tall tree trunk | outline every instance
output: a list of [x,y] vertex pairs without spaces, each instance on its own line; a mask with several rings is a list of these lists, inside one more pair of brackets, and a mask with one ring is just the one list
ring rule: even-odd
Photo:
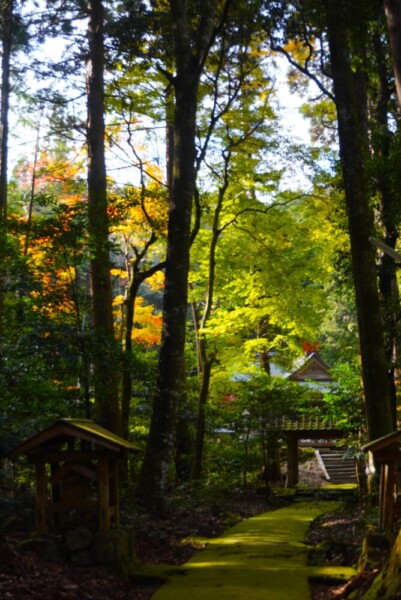
[[[390,44],[395,80],[398,105],[398,111],[401,112],[401,0],[384,0],[384,7],[389,35]],[[381,283],[382,293],[389,298],[390,306],[393,310],[393,314],[397,316],[391,322],[395,338],[398,333],[399,313],[400,312],[398,283],[396,277],[396,267],[393,260],[385,254],[383,258],[383,272],[389,274],[387,278],[383,278]],[[394,248],[399,236],[399,232],[394,230],[392,210],[387,211],[387,220],[383,215],[383,221],[386,228],[386,236],[385,243]],[[397,352],[395,358],[397,362],[401,359]]]
[[[391,408],[389,384],[387,374],[388,366],[385,355],[383,329],[378,292],[374,251],[369,241],[369,237],[373,231],[373,214],[369,204],[368,186],[365,165],[368,154],[366,116],[366,95],[365,74],[362,69],[364,59],[363,52],[356,56],[357,60],[351,65],[352,50],[351,33],[360,36],[361,32],[350,32],[350,18],[348,2],[331,1],[326,4],[330,54],[338,122],[340,153],[345,192],[351,247],[352,268],[355,288],[360,344],[362,374],[369,440],[373,440],[392,431],[394,427]],[[358,43],[363,45],[363,31]],[[361,23],[363,29],[363,17]]]
[[194,192],[195,128],[197,82],[193,80],[192,69],[187,67],[177,74],[176,88],[175,133],[173,177],[169,211],[164,300],[163,307],[163,327],[159,361],[158,380],[153,402],[153,410],[148,442],[139,485],[139,493],[152,506],[157,509],[162,509],[164,504],[164,495],[174,444],[175,425],[178,400],[182,392],[182,379],[187,313],[187,288],[189,268],[190,231],[192,201]]
[[105,155],[104,141],[105,137],[104,110],[104,56],[103,11],[102,0],[90,0],[87,5],[88,9],[88,35],[89,49],[87,63],[87,107],[88,111],[87,134],[88,156],[88,192],[90,247],[91,253],[91,271],[93,322],[96,339],[96,346],[93,359],[95,397],[94,416],[99,423],[117,433],[121,430],[117,377],[117,353],[115,344],[112,305],[112,292],[110,272],[109,241]]
[[390,44],[393,61],[397,96],[399,107],[401,108],[401,0],[384,0],[384,6],[386,17],[389,34]]
[[[6,233],[7,217],[8,151],[9,123],[10,81],[10,69],[12,42],[13,0],[6,0],[3,8],[2,21],[2,49],[1,70],[2,68],[1,81],[0,114],[0,281],[3,282],[5,276],[6,258]],[[4,306],[4,284],[0,284],[0,339],[2,331]],[[0,344],[0,361],[2,356],[2,347]]]
[[[400,191],[394,183],[394,177],[388,174],[391,167],[391,142],[394,135],[390,130],[388,119],[390,110],[389,103],[392,92],[390,88],[387,56],[383,38],[380,32],[375,32],[372,39],[374,52],[376,60],[375,70],[377,75],[378,85],[377,97],[373,113],[373,129],[371,140],[376,165],[376,175],[377,189],[380,202],[380,217],[382,226],[384,230],[384,242],[394,250],[398,239],[400,219],[398,215],[399,211]],[[394,424],[396,422],[396,388],[394,376],[395,366],[401,357],[399,345],[398,325],[401,315],[397,276],[397,266],[393,258],[384,253],[379,261],[379,283],[383,312],[385,335],[385,346],[386,358],[389,365],[388,373]]]
[[1,67],[2,71],[1,78],[0,122],[0,223],[2,228],[5,228],[5,224],[7,213],[7,186],[8,180],[7,176],[8,162],[8,145],[9,123],[10,82],[10,69],[12,42],[13,0],[6,0],[3,7],[2,22],[2,52]]
[[163,304],[163,326],[158,371],[158,378],[153,401],[153,410],[147,446],[138,486],[138,493],[154,510],[163,510],[165,502],[165,493],[175,442],[175,432],[178,401],[183,392],[184,355],[187,313],[187,293],[189,265],[191,213],[196,181],[195,159],[196,155],[195,138],[198,85],[205,58],[209,49],[215,24],[216,1],[204,2],[199,29],[194,32],[188,10],[187,0],[170,0],[176,74],[173,80],[175,95],[174,128],[174,142],[171,189],[170,193],[164,299]]

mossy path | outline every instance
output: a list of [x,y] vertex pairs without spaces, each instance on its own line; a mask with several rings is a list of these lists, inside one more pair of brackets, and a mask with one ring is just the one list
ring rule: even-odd
[[242,522],[226,532],[218,538],[207,541],[206,547],[181,568],[178,574],[167,583],[159,588],[151,600],[250,600],[310,600],[310,591],[308,577],[312,575],[343,575],[347,578],[351,577],[352,570],[345,567],[306,567],[307,549],[304,540],[310,523],[320,515],[338,509],[338,503],[328,501],[319,503],[313,502],[296,503],[288,507],[265,513]]

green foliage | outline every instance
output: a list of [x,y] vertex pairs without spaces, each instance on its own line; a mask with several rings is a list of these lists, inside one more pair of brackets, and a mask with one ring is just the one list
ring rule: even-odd
[[262,372],[246,377],[240,377],[229,382],[223,379],[218,382],[216,378],[212,387],[212,402],[208,411],[208,424],[209,440],[207,446],[207,469],[206,478],[211,481],[230,481],[242,485],[248,474],[254,479],[260,476],[264,467],[273,459],[272,454],[280,444],[280,428],[271,430],[271,425],[284,416],[295,419],[307,411],[311,393],[299,384],[279,377],[272,377]]
[[355,432],[364,428],[364,417],[363,398],[361,386],[359,362],[356,356],[354,359],[343,363],[338,363],[331,371],[334,382],[329,391],[324,394],[323,398],[325,414],[345,433],[349,433],[351,441],[355,444]]
[[[270,441],[278,442],[266,427],[271,420],[284,414],[295,417],[308,410],[306,397],[297,385],[267,375],[271,354],[287,370],[300,355],[303,341],[318,342],[338,384],[324,396],[324,413],[350,432],[363,422],[357,360],[358,344],[346,214],[336,146],[337,132],[323,11],[315,0],[304,2],[230,3],[228,28],[216,30],[200,83],[197,116],[197,190],[193,225],[200,228],[192,246],[189,299],[203,326],[198,332],[188,320],[186,372],[194,374],[199,362],[195,352],[200,339],[206,343],[206,358],[214,358],[207,417],[207,474],[210,487],[225,479],[242,483],[245,470],[257,474],[264,464]],[[19,160],[9,187],[8,238],[0,253],[2,323],[1,328],[0,383],[4,391],[0,400],[2,443],[6,448],[59,416],[82,416],[90,407],[94,382],[90,364],[107,350],[103,336],[94,336],[88,277],[91,250],[88,245],[87,188],[80,149],[85,127],[84,102],[69,91],[83,65],[84,46],[73,16],[83,18],[86,8],[68,1],[63,19],[55,0],[43,14],[40,37],[59,35],[70,42],[75,54],[66,52],[59,64],[25,58],[27,63],[44,77],[38,99],[25,96],[26,106],[19,116],[26,132],[40,129],[41,147],[36,166],[27,159]],[[122,0],[117,3],[106,2],[107,68],[106,112],[107,148],[111,179],[108,201],[115,296],[119,296],[118,337],[113,347],[118,367],[128,365],[134,381],[130,415],[130,437],[142,447],[146,444],[157,365],[155,337],[146,349],[133,342],[133,350],[120,361],[124,348],[124,314],[130,277],[164,259],[168,200],[166,125],[172,126],[171,100],[177,80],[173,70],[170,4],[165,2],[141,3]],[[300,148],[281,136],[278,123],[280,90],[275,90],[272,49],[284,53],[292,62],[289,76],[292,93],[310,91],[306,77],[312,76],[323,95],[304,104],[300,112],[309,119],[314,146]],[[380,212],[381,200],[376,188],[381,177],[390,183],[394,199],[387,216],[399,227],[399,133],[371,124],[370,138],[373,149],[388,147],[387,156],[375,150],[367,164],[374,208]],[[195,426],[196,401],[201,377],[190,376],[179,409],[179,419],[189,427],[188,446]],[[162,309],[162,276],[156,285],[142,285],[140,292],[147,304]],[[379,71],[369,46],[371,100],[377,104],[380,88]],[[198,31],[201,2],[189,2],[191,36]],[[311,182],[294,176],[290,163],[301,162]],[[31,223],[27,218],[34,171],[35,175]]]

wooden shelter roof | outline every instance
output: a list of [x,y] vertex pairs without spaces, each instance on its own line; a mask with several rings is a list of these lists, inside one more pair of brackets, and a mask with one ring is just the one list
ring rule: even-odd
[[398,430],[386,435],[376,439],[362,446],[362,450],[366,452],[370,451],[375,452],[391,446],[393,446],[400,442],[401,442],[401,430]]
[[15,458],[16,456],[34,451],[38,451],[42,446],[47,447],[59,446],[75,438],[89,442],[94,444],[98,447],[119,453],[124,450],[135,451],[139,451],[132,443],[100,426],[91,420],[85,419],[64,418],[58,420],[52,425],[29,438],[3,455],[7,458]]

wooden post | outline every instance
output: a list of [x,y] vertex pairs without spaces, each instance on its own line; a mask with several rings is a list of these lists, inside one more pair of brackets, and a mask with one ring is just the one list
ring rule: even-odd
[[379,525],[380,529],[387,531],[391,530],[393,522],[394,504],[395,467],[393,462],[381,464],[380,483],[380,510]]
[[99,520],[99,531],[107,531],[110,527],[110,490],[109,463],[108,459],[100,459],[98,466],[98,488]]
[[[51,491],[51,498],[52,506],[61,501],[61,485],[59,481],[58,483],[54,484],[52,482]],[[62,521],[61,515],[53,511],[52,513],[53,527],[55,531],[59,531],[61,527]],[[59,463],[51,463],[50,466],[51,482],[54,475],[57,471],[59,467]]]
[[110,504],[113,508],[113,522],[116,527],[119,527],[120,523],[120,515],[119,478],[120,462],[117,460],[110,460]]
[[36,465],[36,532],[42,534],[48,532],[47,509],[47,496],[46,473],[46,466],[43,462]]
[[298,439],[297,434],[293,433],[289,433],[287,439],[287,484],[286,482],[287,487],[293,487],[297,484],[299,480],[298,457]]

